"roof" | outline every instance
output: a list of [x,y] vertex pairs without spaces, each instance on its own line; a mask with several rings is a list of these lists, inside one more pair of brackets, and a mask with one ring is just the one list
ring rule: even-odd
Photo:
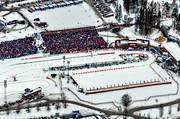
[[164,48],[174,57],[176,61],[180,61],[180,48],[177,43],[169,42],[164,44]]
[[169,35],[174,37],[180,39],[180,35],[173,32],[169,32]]

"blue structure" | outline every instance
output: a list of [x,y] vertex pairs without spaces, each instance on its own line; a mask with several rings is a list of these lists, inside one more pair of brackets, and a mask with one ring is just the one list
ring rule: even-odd
[[55,7],[52,5],[48,5],[49,10],[50,9],[53,9]]
[[[51,5],[38,6],[34,6],[33,8],[27,10],[30,12],[32,12],[31,9],[35,8],[34,9],[33,11],[40,11],[38,10],[42,11],[48,9],[52,9],[57,7],[60,8],[58,7],[63,7],[67,6],[76,5],[84,2],[82,1],[84,0],[75,0],[73,1],[65,2],[63,1],[54,3],[56,2],[54,2],[53,1]],[[40,1],[42,0],[38,0]]]
[[35,12],[36,11],[39,11],[41,9],[38,7],[34,7]]
[[167,57],[166,59],[166,57],[162,57],[162,62],[166,62]]
[[61,2],[60,7],[64,7],[64,3],[62,3]]
[[5,27],[6,25],[6,23],[0,20],[0,25],[1,27]]
[[69,4],[72,5],[74,4],[73,1],[69,1]]
[[78,1],[73,1],[74,5],[78,4]]
[[50,9],[49,8],[47,5],[43,7],[46,9]]
[[78,3],[83,3],[83,0],[78,0]]
[[4,7],[4,4],[0,4],[0,8]]
[[41,12],[42,11],[47,9],[44,7],[40,7]]
[[72,5],[68,2],[66,2],[67,6],[68,6]]
[[71,119],[69,118],[77,119],[81,119],[89,117],[95,117],[96,119],[100,119],[94,114],[85,115],[81,114],[79,110],[75,111],[71,111],[73,112],[69,114],[60,115],[59,117],[62,119]]

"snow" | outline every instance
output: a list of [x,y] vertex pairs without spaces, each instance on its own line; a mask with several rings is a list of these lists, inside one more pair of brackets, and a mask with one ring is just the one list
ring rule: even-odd
[[[40,21],[44,22],[46,21],[48,25],[49,25],[47,29],[50,30],[55,30],[66,29],[82,27],[93,26],[102,24],[102,21],[98,18],[90,7],[84,2],[81,4],[75,5],[59,8],[49,9],[45,11],[36,11],[32,13],[30,13],[26,10],[23,10],[23,12],[25,16],[28,15],[27,17],[33,22],[34,18],[40,18]],[[48,20],[47,18],[48,16]]]
[[174,38],[178,40],[180,39],[180,35],[176,33],[175,33],[172,31],[167,34]]
[[15,31],[5,34],[1,34],[0,41],[1,42],[14,40],[26,37],[29,37],[33,35],[31,34],[37,33],[37,31],[31,28],[26,28],[28,29],[24,29],[19,31]]
[[[89,95],[85,95],[77,91],[77,87],[71,84],[67,84],[67,78],[62,79],[62,84],[63,90],[68,99],[71,99],[76,101],[80,101],[74,94],[66,89],[67,88],[71,89],[80,99],[91,102],[87,104],[103,108],[110,108],[114,110],[117,110],[115,106],[110,103],[99,104],[97,103],[110,102],[114,102],[117,106],[121,105],[120,99],[123,94],[128,94],[132,97],[133,101],[137,101],[130,106],[132,107],[150,105],[170,101],[178,98],[180,94],[169,96],[155,97],[158,95],[175,94],[177,90],[177,84],[170,78],[166,71],[154,62],[154,56],[148,52],[140,51],[127,51],[115,50],[109,49],[111,50],[103,50],[77,54],[64,54],[45,56],[41,53],[12,59],[5,59],[5,61],[0,61],[0,89],[1,87],[0,96],[1,104],[4,104],[4,93],[3,80],[7,80],[8,84],[7,89],[8,101],[13,101],[21,99],[21,95],[26,87],[32,89],[39,87],[42,87],[42,91],[48,96],[51,94],[59,94],[59,83],[57,87],[53,81],[46,79],[47,75],[49,78],[51,73],[62,73],[61,71],[43,72],[43,69],[48,69],[49,67],[62,66],[63,64],[62,57],[66,55],[66,62],[70,60],[70,66],[75,65],[97,62],[120,61],[123,59],[118,54],[144,53],[148,55],[149,59],[146,61],[139,63],[131,63],[114,66],[70,71],[70,73],[80,86],[87,89],[97,87],[106,87],[107,85],[128,84],[128,83],[158,80],[162,81],[166,79],[172,83],[172,84],[147,87],[124,90],[95,94]],[[100,18],[98,18],[91,8],[84,2],[82,4],[74,6],[70,6],[63,8],[57,8],[44,11],[40,11],[29,13],[25,8],[20,11],[33,22],[33,19],[39,17],[42,22],[47,22],[48,24],[47,30],[56,30],[99,25],[103,23]],[[7,116],[4,112],[0,112],[0,118],[14,119],[43,116],[49,116],[58,112],[61,114],[70,113],[74,110],[80,109],[85,109],[85,108],[74,105],[69,105],[67,109],[55,110],[55,106],[51,106],[52,110],[48,113],[45,108],[41,108],[42,112],[37,112],[35,108],[33,108],[31,113],[26,113],[24,109],[18,116],[14,111]],[[34,33],[44,31],[44,29],[35,27],[35,29],[29,28],[4,34],[0,33],[0,42],[7,41],[30,36]],[[150,40],[150,44],[157,47],[160,43],[153,41],[162,34],[158,30],[154,30],[152,34],[148,36],[144,36],[134,32],[134,26],[131,27],[125,28],[119,33],[124,36],[128,36],[132,39],[141,38]],[[113,43],[114,41],[119,39],[115,34],[108,32],[100,32],[99,34],[104,37],[105,41],[109,41],[109,43]],[[164,46],[167,46],[175,57],[180,60],[178,45],[169,45],[169,43],[165,43]],[[133,66],[133,68],[128,68],[117,70],[104,71],[100,72],[77,75],[72,74],[77,73],[116,68],[128,67],[129,66]],[[22,20],[22,18],[15,12],[6,16],[7,21],[16,20],[14,19]],[[150,112],[153,116],[158,115],[158,109],[154,110],[141,111],[147,114]],[[105,22],[117,22],[114,17],[105,18]],[[179,115],[177,111],[172,115],[165,115],[166,117],[173,118]],[[166,19],[163,24],[172,24],[171,19]],[[39,57],[39,56],[43,58],[23,60],[24,58]],[[137,100],[148,99],[151,96],[156,96],[146,101],[142,101],[138,102]],[[180,83],[179,77],[175,75],[174,79]],[[114,54],[104,55],[98,55],[102,53],[111,53],[114,52]],[[58,78],[54,78],[53,80],[58,84]],[[13,81],[13,76],[16,76],[17,81]],[[160,3],[164,0],[153,0]],[[19,28],[23,26],[18,25],[14,28]],[[127,14],[123,8],[123,15]],[[1,16],[8,12],[1,12]],[[60,95],[50,97],[52,98],[56,98]],[[88,113],[93,110],[86,109]],[[167,1],[171,3],[173,0],[165,0]],[[167,113],[168,108],[165,108],[165,112]],[[155,98],[160,101],[156,103]],[[16,4],[10,4],[9,7],[12,5],[18,5]],[[172,108],[175,110],[177,105]],[[123,4],[122,0],[118,1]],[[109,37],[105,37],[108,33]],[[129,15],[133,17],[133,14]],[[161,76],[160,78],[157,73]]]
[[[102,87],[118,85],[133,84],[143,82],[143,81],[160,80],[159,78],[153,71],[149,66],[144,66],[146,67],[140,67],[128,68],[116,70],[98,72],[86,74],[79,75],[75,75],[72,77],[76,80],[80,87],[85,88],[83,89],[88,88],[88,89],[91,88]],[[110,67],[113,68],[123,68],[121,67]],[[131,72],[131,74],[130,76],[126,76],[130,73],[128,72]],[[101,70],[100,68],[97,70]],[[140,75],[143,74],[145,75]],[[137,72],[134,72],[135,71]]]
[[[25,88],[29,87],[30,88],[34,89],[36,87],[42,86],[44,90],[44,92],[48,93],[57,88],[53,88],[55,84],[51,81],[45,79],[45,77],[50,75],[52,73],[50,72],[43,73],[42,69],[54,66],[62,66],[62,59],[61,59],[63,55],[55,55],[57,56],[50,57],[46,57],[39,59],[20,60],[22,59],[20,58],[13,59],[2,61],[1,62],[1,66],[2,66],[0,71],[1,77],[1,79],[6,79],[10,82],[13,82],[13,86],[12,88],[9,84],[8,89],[9,87],[8,92],[14,91],[23,92]],[[149,80],[154,80],[155,78],[158,79],[157,75],[149,68],[148,64],[152,64],[154,56],[151,54],[147,52],[148,56],[150,56],[149,60],[145,62],[139,64],[137,63],[123,65],[117,67],[132,66],[132,65],[137,67],[132,68],[119,70],[115,71],[110,71],[88,74],[85,75],[85,80],[81,80],[83,79],[82,75],[77,75],[79,79],[81,84],[88,87],[87,85],[91,86],[91,87],[95,86],[99,86],[108,84],[110,85],[116,83],[117,81],[120,83],[126,83],[139,81],[143,81],[144,79]],[[91,57],[90,53],[74,54],[72,54],[66,55],[66,62],[67,60],[71,61],[70,65],[81,64],[87,63],[87,61],[90,63],[94,62],[111,61],[119,60],[122,59],[118,56],[121,52],[121,54],[132,53],[133,51],[128,51],[128,52],[116,50],[106,50],[107,51],[96,51],[93,53],[93,57]],[[93,98],[89,98],[89,96],[81,96],[83,98],[90,101],[97,102],[101,102],[101,100],[109,101],[114,100],[118,100],[116,99],[111,99],[107,98],[111,92],[107,93],[99,94],[91,96]],[[111,94],[116,95],[122,92],[133,92],[132,95],[135,98],[141,99],[141,98],[145,97],[149,94],[143,96],[143,97],[137,96],[136,97],[137,93],[133,91],[136,90],[141,90],[141,88],[139,89],[135,89],[127,91],[116,91]],[[87,71],[87,69],[82,69],[84,70],[70,71],[70,74]],[[166,73],[161,73],[162,69],[158,69],[159,66],[155,66],[159,71],[164,78],[168,76],[167,75]],[[96,55],[98,54],[111,52],[114,51],[115,53],[116,54],[102,55]],[[92,80],[95,82],[94,83],[90,81],[88,82],[93,84],[92,85],[88,84],[87,81],[89,79],[96,79],[97,77],[97,80]],[[14,89],[14,87],[20,87],[22,84],[20,83],[25,81],[27,81],[27,83],[23,83],[23,86],[22,87],[18,89]],[[18,81],[14,82],[11,80],[13,80],[13,76],[17,76],[16,77]],[[118,66],[113,66],[109,67],[105,67],[101,69],[113,68]],[[115,77],[121,77],[119,81],[119,78],[114,78],[114,80],[109,80],[112,79],[112,75]],[[133,75],[126,77],[129,73],[130,71]],[[148,88],[142,88],[144,89],[148,89],[150,92],[151,88],[146,87]],[[65,79],[63,85],[66,86],[66,81]],[[167,86],[158,86],[158,87],[154,86],[157,87],[153,89],[155,89],[159,87],[165,87]],[[143,53],[145,52],[138,51],[134,51],[135,52],[139,52]],[[98,69],[88,69],[91,70],[100,70]],[[50,87],[46,88],[49,84],[50,82]],[[3,70],[2,70],[5,66],[7,68]],[[156,93],[162,93],[162,89],[161,91]],[[142,77],[141,74],[146,74]],[[36,80],[38,81],[33,82],[32,80]],[[86,57],[79,57],[81,56],[88,56]],[[52,59],[59,59],[54,61]],[[24,63],[22,62],[27,63],[29,64],[23,64]],[[42,61],[40,62],[35,62],[37,61]],[[35,83],[36,82],[37,85],[34,85]],[[23,63],[21,64],[17,64],[19,63]],[[170,92],[173,90],[169,90]],[[94,97],[98,96],[98,98]],[[102,80],[105,79],[104,81]],[[2,92],[3,94],[3,89]],[[55,91],[56,92],[59,90]],[[80,95],[82,94],[77,94]]]
[[[140,35],[140,34],[135,32],[135,26],[132,26],[130,27],[125,28],[119,32],[124,36],[129,36],[133,38],[138,38],[136,37],[141,38],[145,38],[145,36],[144,35]],[[158,31],[160,30],[153,30],[152,34],[146,37],[148,37],[152,39],[154,39],[160,36],[162,34]]]
[[169,42],[167,43],[165,43],[164,46],[167,51],[177,60],[175,61],[180,61],[180,48],[177,43]]
[[[76,5],[69,6],[61,8],[47,9],[49,10],[43,11],[38,11],[31,13],[29,12],[25,9],[21,9],[21,12],[29,19],[31,23],[33,23],[35,18],[40,18],[40,21],[43,22],[47,22],[48,26],[46,29],[49,30],[58,30],[83,27],[101,25],[102,23],[101,19],[96,16],[96,15],[90,7],[84,1],[83,3]],[[43,28],[39,28],[35,26],[35,28],[34,29],[29,27],[29,28],[24,29],[4,34],[5,33],[1,33],[1,37],[0,41],[8,41],[17,39],[22,38],[28,36],[30,36],[35,33],[38,33],[45,30]],[[13,20],[23,20],[21,16],[15,12],[12,13],[4,17],[8,21],[2,20],[6,22]],[[14,27],[16,28],[14,29],[21,28],[22,28],[26,25],[18,25]],[[8,12],[2,12],[1,15],[1,16],[4,14]]]
[[[151,54],[147,53],[149,56],[149,60],[145,62],[136,63],[130,64],[132,63],[127,64],[123,64],[119,66],[111,66],[104,68],[89,69],[81,71],[75,71],[70,73],[73,74],[73,77],[77,82],[80,86],[82,88],[90,88],[97,87],[101,86],[104,87],[112,85],[124,84],[129,83],[134,83],[144,81],[141,79],[146,79],[146,81],[154,80],[155,78],[156,80],[160,77],[157,77],[157,76],[147,64],[147,63],[149,64],[153,62],[154,60],[154,56]],[[117,56],[121,54],[125,54],[127,53],[129,54],[134,52],[121,52],[120,54],[116,54]],[[117,70],[102,71],[100,70],[109,69],[115,69],[113,68],[117,68]],[[85,72],[92,72],[93,73],[78,74]],[[130,73],[128,72],[132,72],[131,74],[131,76],[126,76]],[[113,78],[113,80],[112,81],[112,76],[118,78]],[[93,72],[91,71],[101,71],[99,72]],[[114,57],[113,60],[114,61],[115,61]],[[133,72],[134,70],[137,72]],[[143,76],[140,74],[144,74]],[[105,58],[100,58],[102,59],[106,58],[104,57]],[[109,54],[108,56],[110,57]],[[120,60],[120,57],[119,58]],[[132,66],[134,67],[131,67]],[[131,68],[128,68],[129,67]],[[147,72],[149,73],[146,73]]]
[[165,18],[165,20],[161,22],[161,25],[165,25],[169,27],[171,27],[173,23],[173,19],[171,18]]

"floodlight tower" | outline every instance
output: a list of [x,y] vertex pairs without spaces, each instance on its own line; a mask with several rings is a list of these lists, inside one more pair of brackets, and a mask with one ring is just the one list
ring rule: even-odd
[[64,78],[65,74],[65,56],[63,56],[63,71],[62,75]]
[[70,61],[67,61],[67,83],[69,83],[70,78],[69,74],[70,66],[69,68]]
[[109,46],[109,40],[108,35],[109,35],[107,30],[107,46]]
[[7,103],[7,80],[4,80],[4,101],[6,105]]

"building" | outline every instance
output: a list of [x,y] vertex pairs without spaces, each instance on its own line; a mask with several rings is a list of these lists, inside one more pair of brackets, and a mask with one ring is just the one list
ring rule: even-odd
[[137,49],[141,50],[139,49],[144,50],[150,49],[149,48],[150,43],[149,40],[139,39],[131,40],[128,38],[121,38],[120,40],[116,40],[115,42],[115,46],[116,48],[125,49],[129,49],[129,48],[133,50],[139,50]]
[[172,57],[172,63],[177,66],[178,72],[180,75],[180,48],[177,43],[172,42],[168,42],[168,43],[163,44],[165,49],[167,50],[168,54],[168,55]]

